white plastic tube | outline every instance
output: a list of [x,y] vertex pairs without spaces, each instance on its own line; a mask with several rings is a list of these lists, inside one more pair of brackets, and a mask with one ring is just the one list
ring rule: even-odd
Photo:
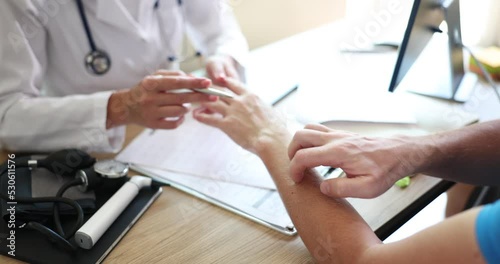
[[82,248],[87,249],[91,249],[109,227],[137,195],[140,189],[147,186],[151,186],[152,179],[144,176],[134,176],[129,180],[86,222],[76,233],[75,238],[76,243]]

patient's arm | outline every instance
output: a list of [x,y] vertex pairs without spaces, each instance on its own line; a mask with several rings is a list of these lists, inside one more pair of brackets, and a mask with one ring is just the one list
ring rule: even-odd
[[482,185],[500,185],[500,120],[496,120],[477,124],[460,129],[423,137],[437,147],[440,153],[429,159],[429,164],[421,170],[428,174],[459,182],[463,182]]
[[333,129],[320,125],[309,125],[296,133],[289,147],[288,154],[291,160],[290,175],[295,182],[300,182],[306,169],[321,165],[330,166],[343,169],[347,177],[330,179],[321,184],[321,189],[323,193],[331,197],[351,197],[370,198],[378,196],[387,190],[399,179],[405,176],[421,172],[434,176],[456,181],[476,184],[491,185],[500,184],[500,121],[492,121],[452,131],[420,137],[399,136],[386,138],[368,137],[347,132]]
[[474,237],[474,226],[477,210],[464,213],[445,221],[438,225],[399,242],[383,245],[367,224],[345,199],[331,198],[321,193],[319,188],[322,178],[307,168],[302,182],[298,184],[291,180],[289,173],[290,162],[287,151],[291,136],[275,111],[260,101],[256,96],[249,94],[235,82],[228,81],[228,87],[239,95],[233,99],[222,99],[218,102],[206,103],[194,112],[194,117],[199,121],[219,128],[229,135],[235,142],[259,155],[269,170],[290,216],[306,246],[316,260],[321,263],[473,263],[484,263]]
[[317,261],[324,263],[484,263],[475,238],[474,225],[478,209],[460,214],[401,241],[385,245],[380,242],[370,228],[357,213],[343,198],[330,198],[319,191],[319,185],[322,180],[320,176],[311,171],[307,171],[303,181],[299,184],[295,184],[288,176],[288,166],[289,162],[286,156],[286,150],[269,140],[265,147],[259,147],[259,155],[267,166],[276,184],[290,216],[307,248]]

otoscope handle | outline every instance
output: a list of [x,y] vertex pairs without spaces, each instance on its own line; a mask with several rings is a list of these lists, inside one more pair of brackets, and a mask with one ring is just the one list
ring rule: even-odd
[[75,238],[76,243],[81,247],[85,249],[91,249],[97,242],[109,227],[136,196],[142,187],[151,186],[152,179],[144,176],[134,176],[129,180],[89,219],[76,233]]

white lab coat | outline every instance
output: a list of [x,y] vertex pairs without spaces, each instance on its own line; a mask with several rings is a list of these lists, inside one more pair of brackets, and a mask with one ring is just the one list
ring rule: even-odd
[[[74,0],[2,0],[0,6],[0,146],[12,150],[47,151],[77,146],[88,151],[105,152],[117,152],[124,142],[125,127],[105,130],[107,102],[113,90],[133,87],[145,76],[159,69],[174,69],[177,65],[167,62],[167,56],[180,56],[184,29],[186,29],[194,45],[203,55],[226,54],[241,62],[248,49],[246,42],[229,8],[220,0],[184,0],[181,6],[174,0],[159,0],[158,9],[154,9],[155,0],[117,0],[83,0],[86,14],[97,47],[111,55],[111,70],[103,76],[92,75],[85,68],[84,57],[91,50]],[[183,20],[188,21],[184,27]],[[180,12],[184,7],[184,15]]]

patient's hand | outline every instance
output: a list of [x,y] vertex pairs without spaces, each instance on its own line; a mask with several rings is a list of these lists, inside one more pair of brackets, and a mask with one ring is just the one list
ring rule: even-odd
[[425,146],[416,144],[415,138],[406,137],[376,138],[365,137],[352,133],[336,130],[320,125],[309,125],[296,133],[289,147],[288,154],[291,160],[290,169],[290,175],[295,182],[301,182],[306,169],[322,165],[343,169],[347,176],[346,178],[329,179],[321,183],[321,191],[325,194],[332,197],[348,197],[373,198],[387,191],[397,180],[414,172],[425,158],[419,154],[426,155]]
[[193,113],[194,118],[200,122],[220,129],[226,133],[231,139],[244,148],[252,152],[256,153],[266,144],[272,142],[286,148],[291,137],[286,128],[286,123],[271,106],[265,104],[261,99],[245,90],[242,83],[233,79],[226,78],[222,78],[224,85],[237,95],[233,98],[222,98],[215,102],[206,102],[202,103],[200,108],[196,109]]

